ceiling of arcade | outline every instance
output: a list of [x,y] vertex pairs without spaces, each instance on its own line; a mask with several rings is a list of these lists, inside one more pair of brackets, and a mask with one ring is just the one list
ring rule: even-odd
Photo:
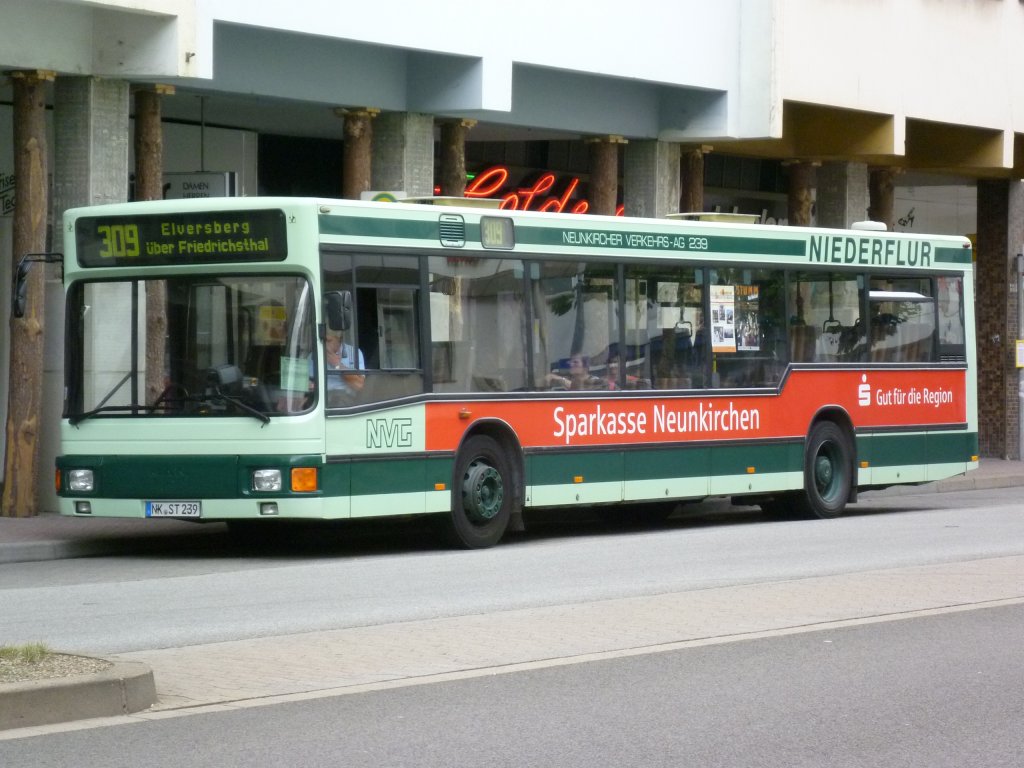
[[[767,159],[820,162],[833,161],[852,161],[904,170],[972,178],[1024,178],[1024,133],[1006,137],[1002,131],[908,119],[901,127],[892,116],[786,101],[783,112],[783,129],[781,139],[734,140],[718,136],[697,142],[717,153]],[[334,110],[315,102],[178,88],[175,94],[164,99],[163,112],[166,120],[284,135],[341,139],[342,123]],[[566,140],[584,136],[570,131],[481,120],[467,136],[470,141]],[[0,103],[11,103],[10,85],[0,86]]]
[[[1024,133],[1008,136],[997,130],[908,119],[901,127],[892,116],[786,101],[783,113],[783,135],[780,139],[744,140],[710,137],[701,145],[724,154],[779,160],[820,162],[835,161],[862,162],[874,166],[970,178],[1024,178]],[[340,138],[342,125],[334,111],[319,104],[222,93],[202,95],[179,89],[176,95],[164,101],[164,116],[169,119],[285,135],[307,135],[322,138]],[[468,141],[519,141],[585,138],[579,133],[482,120],[467,134]]]

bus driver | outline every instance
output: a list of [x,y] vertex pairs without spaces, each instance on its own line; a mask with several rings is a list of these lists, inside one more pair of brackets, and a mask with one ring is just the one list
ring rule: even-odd
[[353,345],[344,342],[340,331],[328,329],[325,335],[325,358],[327,385],[328,391],[343,391],[353,395],[363,389],[365,381],[365,375],[353,371],[365,369],[365,364],[361,350],[356,349]]

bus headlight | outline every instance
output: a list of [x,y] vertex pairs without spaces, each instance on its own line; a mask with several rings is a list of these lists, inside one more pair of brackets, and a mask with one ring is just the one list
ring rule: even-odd
[[92,492],[94,489],[94,474],[92,469],[70,469],[67,476],[68,490],[74,492]]
[[254,491],[271,492],[282,490],[282,475],[280,469],[258,469],[253,472],[252,479],[252,486]]

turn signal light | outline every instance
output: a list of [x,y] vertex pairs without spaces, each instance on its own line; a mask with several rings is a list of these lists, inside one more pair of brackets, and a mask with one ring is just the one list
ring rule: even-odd
[[314,492],[318,490],[318,475],[316,467],[297,467],[291,469],[291,490],[294,492]]

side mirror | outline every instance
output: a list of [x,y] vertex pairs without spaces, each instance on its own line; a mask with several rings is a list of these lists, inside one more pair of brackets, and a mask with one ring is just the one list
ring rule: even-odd
[[333,291],[324,294],[325,312],[328,327],[333,330],[346,331],[352,326],[352,293],[348,291]]
[[32,264],[36,262],[56,263],[62,261],[63,257],[62,253],[28,253],[23,256],[18,264],[13,287],[12,306],[12,313],[15,318],[23,318],[27,308],[27,289],[29,272]]
[[28,261],[26,257],[18,264],[13,292],[12,307],[12,313],[15,318],[23,318],[25,314],[27,301],[27,293],[28,273],[32,262]]

